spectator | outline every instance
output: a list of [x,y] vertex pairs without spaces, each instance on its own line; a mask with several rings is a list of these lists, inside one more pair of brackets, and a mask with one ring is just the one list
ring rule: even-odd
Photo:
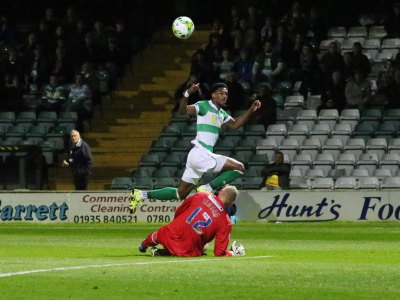
[[302,46],[302,51],[300,55],[300,63],[301,73],[300,78],[302,82],[302,89],[301,93],[306,99],[308,91],[314,94],[319,93],[319,79],[320,71],[319,66],[318,59],[312,48],[310,44],[306,44]]
[[371,91],[370,85],[365,76],[363,70],[355,69],[354,76],[350,78],[346,85],[345,89],[346,103],[346,108],[357,108],[361,110],[367,108],[370,102],[372,96]]
[[290,164],[284,162],[284,154],[279,151],[274,154],[274,162],[265,167],[261,172],[261,174],[264,178],[264,182],[265,186],[263,189],[272,190],[279,189],[277,190],[284,189],[289,189],[289,182]]
[[222,59],[219,61],[213,62],[214,70],[216,74],[216,81],[225,80],[228,74],[233,70],[234,66],[234,62],[231,56],[231,52],[228,48],[224,48],[222,52]]
[[79,73],[75,75],[75,83],[71,86],[67,100],[65,106],[65,111],[70,111],[77,112],[79,121],[79,128],[83,128],[82,122],[86,120],[91,118],[93,114],[93,104],[92,99],[91,92],[88,85],[84,84],[84,80],[83,75]]
[[388,85],[386,89],[385,90],[385,94],[387,101],[387,108],[400,108],[400,69],[396,69],[394,73],[394,80],[390,83]]
[[340,72],[338,71],[334,71],[331,76],[331,79],[328,85],[322,90],[321,97],[321,104],[319,108],[318,106],[318,111],[322,109],[338,109],[339,113],[345,106],[346,101],[345,92],[346,83],[344,80]]
[[258,47],[258,38],[257,31],[249,26],[248,21],[245,19],[241,19],[239,23],[239,30],[236,31],[234,35],[233,42],[233,47],[237,54],[241,50],[239,49],[245,48],[251,51],[255,52]]
[[324,83],[330,82],[329,81],[333,72],[336,71],[342,72],[344,68],[344,59],[342,55],[340,53],[336,41],[334,41],[329,44],[329,47],[328,52],[323,55],[320,60],[320,66]]
[[60,112],[65,102],[67,93],[64,87],[61,85],[59,83],[57,76],[51,74],[49,82],[44,88],[42,98],[42,103],[36,107],[36,113],[38,114],[42,111],[54,111],[58,113]]
[[55,51],[56,54],[55,59],[52,66],[51,73],[51,74],[56,75],[59,79],[59,81],[63,83],[71,81],[73,72],[72,65],[70,61],[68,59],[66,55],[66,51],[65,49],[61,47],[57,47]]
[[277,36],[274,46],[274,51],[281,57],[282,61],[286,64],[291,61],[292,53],[294,47],[293,45],[293,41],[286,35],[286,31],[284,26],[281,25],[277,27],[277,32],[276,36]]
[[267,41],[269,41],[274,42],[276,39],[276,30],[274,18],[270,16],[266,16],[264,20],[264,24],[260,32],[260,40],[261,44],[263,44]]
[[71,144],[68,153],[68,158],[65,160],[63,160],[62,166],[66,167],[69,166],[71,170],[76,191],[77,190],[87,190],[89,178],[92,172],[92,154],[89,145],[81,139],[80,132],[74,129],[70,132]]
[[269,124],[276,124],[277,112],[277,106],[275,100],[271,96],[271,92],[272,92],[270,84],[266,83],[262,83],[258,85],[258,90],[257,94],[252,98],[259,99],[261,103],[261,108],[253,114],[253,123],[258,124],[263,124],[266,130]]
[[320,11],[316,6],[312,6],[309,11],[308,19],[307,17],[306,20],[306,31],[307,29],[306,37],[316,44],[319,45],[320,43],[324,38],[327,31],[328,31],[326,19],[322,16]]
[[180,103],[180,102],[183,97],[184,92],[194,84],[199,84],[199,90],[189,95],[188,100],[188,105],[192,105],[201,100],[209,98],[208,97],[208,89],[206,85],[200,82],[199,82],[198,78],[196,74],[191,74],[187,81],[186,81],[178,87],[175,93],[176,104],[173,111],[177,111],[179,107]]
[[5,89],[5,93],[3,101],[2,100],[1,110],[8,111],[13,111],[17,113],[24,110],[24,102],[23,95],[25,90],[20,81],[19,77],[16,75],[10,76],[6,75]]
[[84,79],[84,83],[89,86],[91,92],[93,103],[94,106],[99,105],[102,103],[100,90],[99,80],[96,74],[93,63],[85,61],[82,65],[80,73],[82,74]]
[[386,30],[387,31],[390,38],[399,38],[400,36],[400,1],[395,1],[393,5],[392,9],[384,21],[384,25]]
[[212,71],[212,66],[211,62],[207,58],[203,49],[199,49],[193,54],[191,64],[190,74],[195,74],[200,82],[207,83],[205,84],[209,84],[211,83]]
[[359,71],[363,73],[364,77],[367,77],[368,75],[371,71],[371,66],[367,56],[362,53],[362,47],[360,43],[356,41],[353,45],[352,52],[353,53],[352,60],[355,68],[359,70]]
[[25,75],[25,80],[26,84],[31,84],[36,86],[36,89],[40,89],[40,88],[45,82],[49,76],[49,63],[45,56],[43,55],[41,47],[37,46],[33,52],[33,57],[30,58],[27,63],[27,71]]
[[391,59],[387,59],[378,74],[377,81],[377,92],[380,93],[385,90],[388,86],[394,79],[394,74],[395,70],[394,61]]
[[263,81],[267,81],[272,84],[281,79],[283,75],[285,69],[285,65],[281,58],[276,51],[273,50],[273,45],[270,41],[266,41],[264,45],[263,52],[258,55],[257,56],[254,63],[252,72],[253,76],[253,86]]
[[226,75],[225,82],[228,87],[229,95],[229,99],[227,102],[227,108],[231,110],[232,114],[236,111],[239,110],[244,109],[246,105],[246,101],[245,92],[241,84],[237,80],[235,72],[231,71]]
[[343,69],[343,78],[346,82],[347,81],[354,75],[355,67],[353,61],[353,56],[352,52],[345,52],[343,55],[343,60],[344,64]]
[[236,73],[236,77],[238,81],[242,86],[245,91],[250,91],[252,87],[251,85],[252,79],[252,72],[254,61],[250,56],[249,51],[246,49],[242,49],[239,56],[235,62],[234,69]]

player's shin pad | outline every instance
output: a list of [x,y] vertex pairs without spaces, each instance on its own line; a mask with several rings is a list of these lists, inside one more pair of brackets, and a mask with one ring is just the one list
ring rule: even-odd
[[239,177],[243,175],[243,173],[237,170],[230,170],[222,173],[217,177],[213,179],[213,180],[209,182],[209,185],[215,190],[233,181]]

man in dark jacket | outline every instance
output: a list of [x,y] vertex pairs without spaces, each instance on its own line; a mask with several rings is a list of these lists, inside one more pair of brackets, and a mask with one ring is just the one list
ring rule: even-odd
[[268,189],[289,189],[289,182],[290,164],[284,162],[284,153],[277,151],[274,157],[274,162],[265,167],[261,172],[261,175],[264,176],[265,187]]
[[88,185],[89,177],[92,171],[92,154],[89,145],[81,139],[80,134],[77,130],[73,129],[70,134],[71,140],[71,145],[68,152],[68,159],[63,161],[63,166],[69,166],[71,169],[76,191],[77,190],[86,190]]

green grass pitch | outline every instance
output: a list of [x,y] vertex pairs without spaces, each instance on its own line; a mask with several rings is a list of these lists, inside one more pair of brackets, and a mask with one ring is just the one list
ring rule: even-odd
[[158,228],[158,224],[52,224],[0,223],[0,299],[216,299],[400,299],[400,237],[399,222],[364,223],[256,223],[240,222],[233,227],[232,239],[242,242],[246,249],[246,257],[214,258],[211,245],[206,255],[198,258],[156,257],[139,253],[137,248],[142,239],[149,233]]

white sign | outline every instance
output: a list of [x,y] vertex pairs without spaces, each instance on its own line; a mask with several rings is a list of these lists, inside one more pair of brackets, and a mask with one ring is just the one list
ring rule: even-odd
[[[396,221],[400,220],[400,191],[329,191],[325,192],[313,191],[241,191],[237,204],[237,220],[260,221],[283,221],[287,222],[306,221],[314,222],[333,221],[378,221],[383,220]],[[112,191],[98,192],[85,191],[61,193],[57,192],[40,192],[0,193],[0,222],[24,221],[33,222],[60,222],[83,223],[98,222],[107,223],[146,222],[150,223],[169,222],[173,219],[176,209],[184,201],[180,200],[146,200],[131,214],[129,210],[129,193]]]

